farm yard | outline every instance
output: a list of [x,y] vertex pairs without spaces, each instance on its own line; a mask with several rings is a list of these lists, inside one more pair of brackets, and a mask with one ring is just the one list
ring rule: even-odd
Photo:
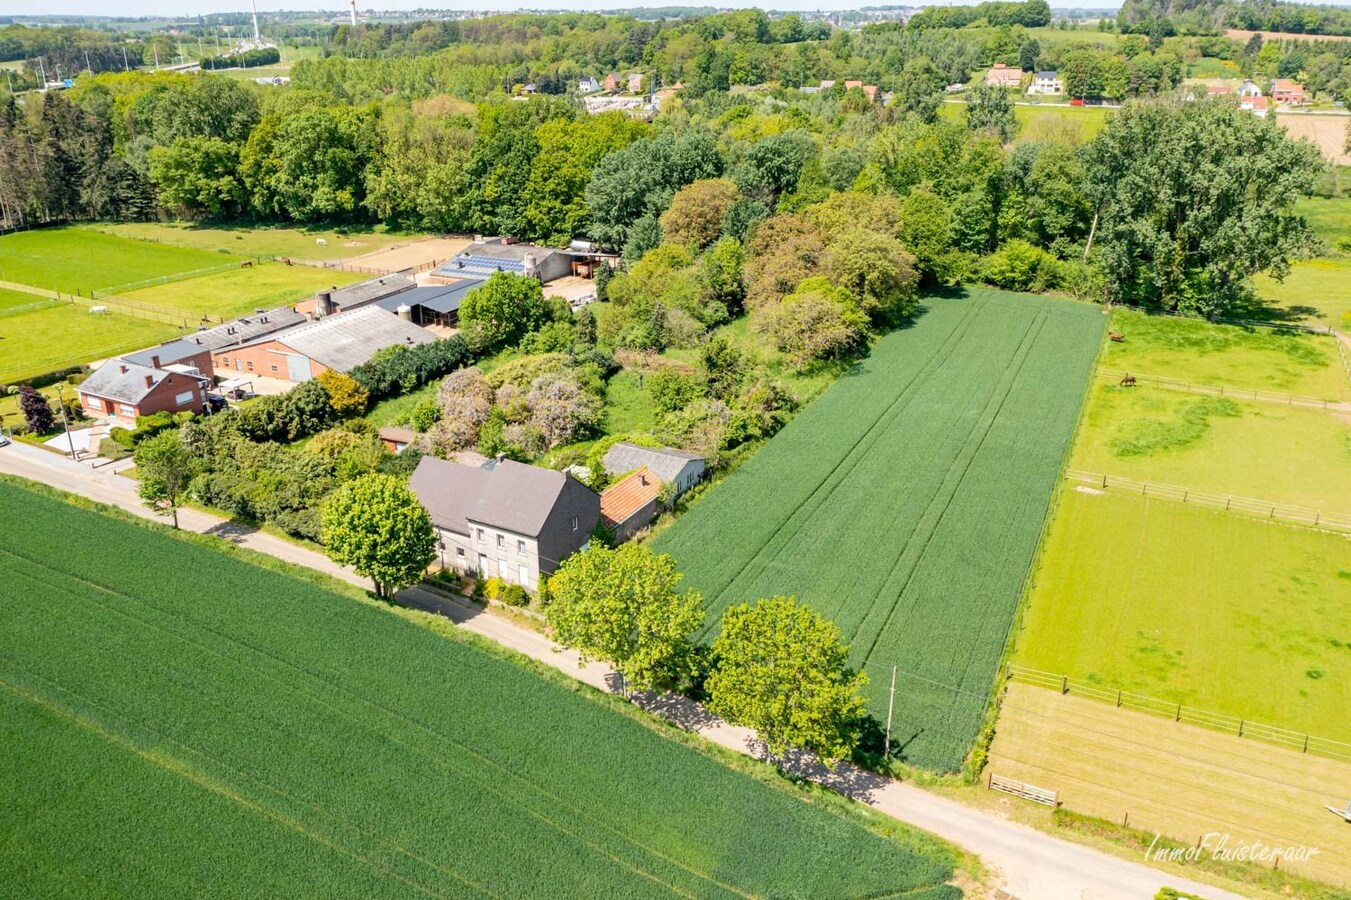
[[1026,572],[1099,346],[1104,320],[1099,309],[1066,301],[973,289],[960,298],[931,299],[911,327],[891,334],[754,456],[656,538],[655,549],[673,554],[689,585],[702,591],[713,623],[727,606],[777,594],[795,595],[838,624],[852,648],[852,661],[869,672],[868,698],[873,715],[885,719],[891,666],[901,672],[893,733],[907,762],[944,771],[959,768],[978,729]]
[[[73,507],[7,483],[0,485],[0,510],[26,527],[0,532],[6,577],[0,585],[0,718],[10,739],[0,763],[0,782],[25,785],[3,813],[7,825],[0,866],[5,882],[22,895],[99,892],[118,895],[230,893],[242,884],[266,894],[576,896],[707,896],[956,897],[951,850],[859,808],[845,813],[783,784],[737,772],[559,681],[365,603],[231,557],[215,549]],[[134,569],[115,562],[132,554],[141,562]]]

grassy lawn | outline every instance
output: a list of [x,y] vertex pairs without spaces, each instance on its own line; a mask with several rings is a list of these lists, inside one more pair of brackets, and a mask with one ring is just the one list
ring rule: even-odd
[[[1111,110],[1103,107],[1074,107],[1066,105],[1050,105],[1069,102],[1062,98],[1049,99],[1043,104],[1030,104],[1021,97],[1013,109],[1020,129],[1013,142],[1046,141],[1060,140],[1075,143],[1090,139],[1101,130]],[[965,114],[965,104],[957,101],[946,101],[938,108],[942,117],[955,121],[963,121]]]
[[1351,399],[1351,386],[1332,337],[1269,328],[1215,324],[1202,320],[1148,314],[1140,311],[1118,307],[1112,313],[1111,328],[1125,336],[1125,342],[1108,342],[1099,361],[1103,368],[1160,376],[1201,384],[1222,385],[1336,400]]
[[64,227],[16,233],[0,237],[0,279],[89,297],[91,291],[151,278],[187,272],[227,264],[237,257],[190,248],[132,240],[79,227]]
[[1110,493],[1097,495],[1066,487],[1051,531],[1044,562],[1031,597],[1014,662],[1078,679],[1344,741],[1351,739],[1351,616],[1351,554],[1346,537],[1258,521],[1212,509]]
[[164,307],[170,307],[199,315],[230,317],[260,309],[269,309],[284,305],[291,305],[324,288],[350,284],[368,277],[363,274],[296,265],[288,266],[278,263],[263,263],[246,269],[237,269],[122,293],[119,297]]
[[40,295],[22,291],[0,288],[0,314],[8,313],[13,314],[17,309],[26,311],[32,308],[43,308],[55,302]]
[[[253,227],[210,227],[187,223],[121,223],[82,226],[83,230],[179,247],[245,256],[290,256],[295,258],[329,260],[369,253],[409,238],[389,233],[380,226],[368,231],[350,230],[340,234],[332,230],[316,229]],[[319,239],[326,241],[325,245],[316,244]]]
[[850,644],[852,664],[868,667],[871,681],[865,692],[872,713],[884,719],[891,666],[901,669],[906,703],[896,708],[898,743],[907,762],[943,771],[959,769],[980,723],[1028,565],[1079,408],[1105,323],[1096,308],[1068,301],[974,289],[963,296],[930,300],[912,326],[892,332],[758,452],[698,500],[653,542],[654,549],[673,554],[690,587],[701,590],[712,616],[703,636],[716,632],[719,614],[730,605],[779,594],[796,596],[836,624]]
[[318,573],[249,562],[206,538],[182,537],[83,510],[8,483],[0,484],[0,504],[20,526],[0,529],[0,727],[6,735],[0,778],[7,787],[0,869],[13,894],[151,896],[254,895],[580,897],[906,897],[953,900],[953,849],[868,809],[794,786],[753,763],[700,751],[678,731],[494,646],[486,649],[434,616],[390,610],[343,583],[326,590]]
[[1351,422],[1344,416],[1319,409],[1234,400],[1143,385],[1128,389],[1100,381],[1093,390],[1070,463],[1071,467],[1138,480],[1183,486],[1192,490],[1273,501],[1340,513],[1351,513]]
[[1258,294],[1278,308],[1289,311],[1295,318],[1326,326],[1330,326],[1344,332],[1351,332],[1351,263],[1349,258],[1323,258],[1293,264],[1291,272],[1282,283],[1267,276],[1258,276],[1255,281]]
[[146,347],[184,332],[177,326],[117,313],[91,315],[86,305],[61,303],[44,310],[0,317],[0,384]]
[[1312,197],[1299,200],[1295,206],[1295,211],[1306,218],[1317,235],[1335,252],[1339,242],[1351,238],[1351,199],[1343,197],[1333,198]]

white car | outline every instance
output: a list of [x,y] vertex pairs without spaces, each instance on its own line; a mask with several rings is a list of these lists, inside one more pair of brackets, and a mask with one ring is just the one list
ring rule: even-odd
[[10,439],[2,433],[0,433],[0,447],[6,446],[11,443]]

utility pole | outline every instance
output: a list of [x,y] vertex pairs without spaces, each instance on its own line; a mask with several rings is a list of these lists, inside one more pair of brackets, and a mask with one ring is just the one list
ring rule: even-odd
[[122,45],[122,54],[124,58],[124,72],[129,71],[129,65],[128,58],[125,45]]
[[69,448],[69,454],[73,461],[77,458],[73,444],[73,437],[70,432],[70,426],[68,418],[66,405],[64,401],[63,390],[64,386],[59,383],[56,386],[61,413]]
[[86,63],[86,74],[92,77],[92,70],[90,64],[90,60],[89,55],[87,49],[84,52]]
[[39,56],[38,60],[42,84],[41,86],[45,91],[47,80],[45,73],[45,67],[43,62],[43,58]]
[[893,666],[890,691],[886,729],[884,748],[884,759],[889,758],[894,702],[897,667]]
[[159,69],[158,55],[157,50],[157,45],[152,43],[152,48],[154,56],[154,68],[157,73]]

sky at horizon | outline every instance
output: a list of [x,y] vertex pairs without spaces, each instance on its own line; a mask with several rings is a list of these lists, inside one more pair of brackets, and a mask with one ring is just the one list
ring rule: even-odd
[[[866,4],[847,0],[773,0],[769,3],[750,0],[726,0],[682,2],[675,0],[618,0],[601,4],[594,0],[534,0],[539,5],[518,5],[506,0],[395,0],[357,0],[358,10],[374,9],[403,11],[421,8],[507,12],[529,9],[550,10],[601,10],[684,5],[807,11],[856,9],[863,5],[928,5],[915,0],[870,0]],[[249,0],[132,0],[119,6],[117,14],[127,16],[181,16],[228,12],[249,12]],[[20,17],[27,15],[110,15],[108,0],[3,0],[0,4],[0,15]],[[347,12],[348,6],[340,0],[258,0],[260,15],[270,10]],[[1090,2],[1052,2],[1052,7],[1073,8],[1118,8],[1121,0]],[[935,5],[960,5],[953,2]]]
[[[773,0],[769,3],[750,0],[719,0],[705,4],[698,1],[682,4],[666,0],[624,0],[598,5],[596,0],[544,0],[539,6],[529,7],[490,0],[382,0],[378,3],[358,0],[358,9],[409,10],[420,8],[506,12],[529,8],[551,10],[598,10],[681,5],[707,5],[722,8],[759,8],[803,11],[856,9],[863,5],[906,5],[907,0],[871,0],[865,4],[843,0]],[[119,15],[178,17],[201,14],[249,11],[249,0],[132,0],[116,9]],[[20,17],[27,15],[109,15],[109,0],[5,0],[0,5],[0,15]],[[338,0],[259,0],[259,11],[277,10],[345,12],[348,6]],[[1051,0],[1052,8],[1114,9],[1120,7],[1120,0]],[[1333,0],[1332,5],[1351,5],[1351,0]],[[917,6],[929,4],[908,0]],[[959,5],[954,2],[936,5]]]

